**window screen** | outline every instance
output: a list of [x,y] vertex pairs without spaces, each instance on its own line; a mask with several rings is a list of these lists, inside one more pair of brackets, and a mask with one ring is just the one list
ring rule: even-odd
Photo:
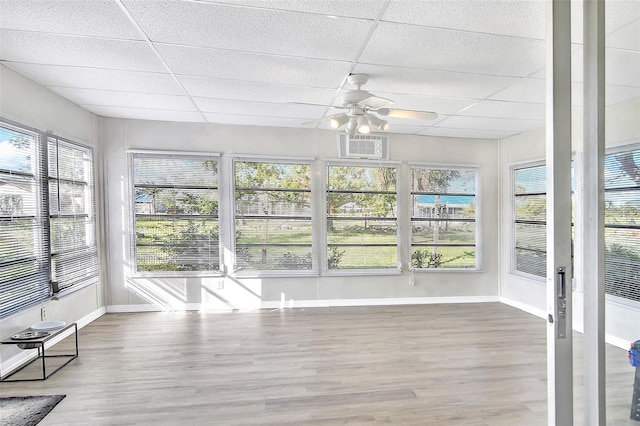
[[44,163],[37,134],[9,126],[3,123],[0,127],[0,317],[8,316],[30,305],[47,299],[49,295],[49,273],[48,242],[45,236],[48,231],[48,223],[46,215],[46,195],[41,178],[44,174]]
[[135,233],[132,237],[136,272],[168,273],[207,271],[219,271],[220,260],[218,206],[218,157],[132,153],[134,228]]
[[311,167],[309,163],[297,163],[236,160],[234,164],[235,192],[235,270],[286,270],[297,271],[313,269],[312,252],[311,183]]
[[326,195],[327,217],[327,265],[329,270],[350,269],[398,268],[397,187],[397,168],[391,167],[328,165],[327,170]]
[[444,268],[476,268],[476,170],[458,169],[412,168],[411,173],[412,178],[411,197],[412,206],[411,223],[411,269]]
[[542,277],[546,277],[546,169],[545,165],[519,168],[514,170],[514,186],[513,190],[514,198],[513,202],[514,212],[514,270]]

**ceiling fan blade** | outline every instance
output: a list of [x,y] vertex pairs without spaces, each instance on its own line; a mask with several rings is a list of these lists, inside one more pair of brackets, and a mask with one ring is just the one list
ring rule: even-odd
[[299,102],[287,102],[287,104],[297,105],[314,106],[328,107],[332,108],[341,109],[347,109],[346,107],[334,105],[322,104],[309,103]]
[[360,104],[367,107],[371,109],[376,109],[380,108],[385,107],[394,103],[395,102],[391,100],[373,95],[360,101]]
[[439,116],[434,112],[425,111],[405,110],[399,109],[379,108],[376,112],[381,115],[386,116],[400,118],[422,120],[434,120]]

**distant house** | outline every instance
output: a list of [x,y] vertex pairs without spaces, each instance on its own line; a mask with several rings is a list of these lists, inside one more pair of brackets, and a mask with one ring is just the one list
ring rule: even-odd
[[339,206],[339,211],[342,213],[357,213],[362,212],[363,209],[359,205],[354,202],[349,202]]
[[152,209],[153,199],[151,195],[147,194],[138,194],[135,199],[135,214],[151,214]]
[[24,214],[24,200],[32,200],[32,204],[35,198],[28,185],[24,188],[18,185],[8,183],[0,181],[0,215],[5,216],[19,216]]
[[474,203],[474,196],[444,195],[440,195],[438,203],[436,203],[436,195],[421,195],[416,197],[416,202],[413,207],[414,208],[413,217],[434,218],[438,217],[451,219],[461,216],[463,210],[468,208]]

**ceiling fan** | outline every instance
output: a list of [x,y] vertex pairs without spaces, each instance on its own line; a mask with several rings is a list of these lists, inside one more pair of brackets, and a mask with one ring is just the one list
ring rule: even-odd
[[351,135],[356,133],[369,134],[374,128],[380,131],[386,131],[389,126],[388,121],[377,116],[424,120],[432,120],[438,117],[435,112],[387,108],[394,103],[392,100],[376,96],[361,87],[367,83],[369,76],[365,74],[350,74],[347,81],[358,89],[344,91],[337,99],[338,105],[326,105],[335,108],[347,111],[310,121],[305,124],[328,120],[332,128],[337,129],[345,125],[345,131]]

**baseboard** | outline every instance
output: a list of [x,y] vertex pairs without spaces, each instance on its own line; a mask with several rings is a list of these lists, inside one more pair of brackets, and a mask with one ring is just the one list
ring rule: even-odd
[[[520,302],[500,297],[500,302],[521,310],[546,320],[547,314],[545,311],[530,306]],[[610,334],[605,334],[605,343],[627,350],[629,350],[630,342],[626,340]],[[574,320],[572,326],[573,326],[573,330],[584,335],[584,327],[582,323]]]
[[136,304],[132,305],[110,305],[106,307],[106,313],[123,313],[146,312],[158,312],[163,311],[158,306],[151,304]]
[[396,305],[416,305],[439,304],[481,303],[499,302],[499,296],[453,296],[451,297],[428,297],[406,298],[386,298],[364,299],[342,299],[330,300],[330,306],[373,306]]
[[[37,352],[33,350],[26,351],[22,351],[6,360],[1,362],[1,369],[4,377],[28,362],[37,357]],[[106,313],[105,307],[102,307],[84,316],[76,321],[79,330]],[[48,349],[64,339],[73,333],[73,329],[70,329],[46,342],[45,349]]]
[[[374,306],[397,305],[414,305],[454,303],[476,303],[499,302],[499,296],[466,296],[464,297],[427,297],[405,298],[381,298],[359,299],[298,300],[270,301],[264,301],[260,303],[259,307],[246,307],[238,306],[237,310],[274,309],[303,308],[322,307],[355,306]],[[159,312],[163,310],[159,307],[151,304],[138,304],[136,305],[111,305],[106,308],[107,313],[144,312]],[[196,303],[186,304],[183,309],[174,309],[174,311],[197,311],[201,310],[200,304]],[[229,310],[219,310],[224,312]]]
[[609,344],[625,350],[629,350],[632,342],[609,334],[605,334],[605,341]]
[[518,309],[533,315],[540,318],[545,319],[547,318],[547,314],[544,310],[537,308],[531,306],[521,302],[506,298],[500,296],[499,300],[500,302]]

